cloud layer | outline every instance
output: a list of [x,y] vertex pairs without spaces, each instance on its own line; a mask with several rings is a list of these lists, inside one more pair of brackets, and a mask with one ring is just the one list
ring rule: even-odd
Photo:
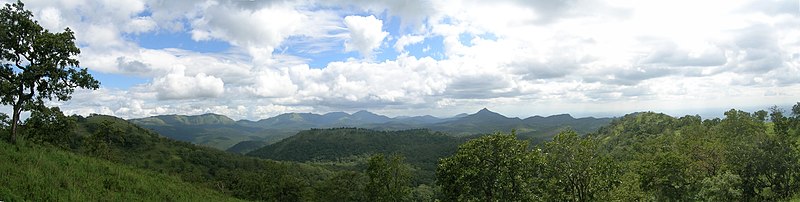
[[[108,1],[30,0],[25,3],[45,28],[56,31],[69,27],[74,30],[82,51],[81,64],[97,72],[143,78],[147,82],[124,89],[103,88],[97,91],[77,91],[72,101],[57,103],[68,112],[83,114],[102,113],[131,118],[169,113],[192,114],[214,112],[240,119],[256,119],[291,111],[314,112],[370,110],[392,115],[429,114],[444,116],[488,107],[507,114],[519,116],[561,113],[610,116],[640,110],[688,111],[706,107],[738,107],[793,103],[800,99],[800,8],[797,1],[672,1],[666,2],[578,0],[552,2],[507,0],[493,1],[451,0],[367,1],[355,0],[321,1],[234,1],[211,0],[181,1],[140,0]],[[220,42],[231,46],[227,50],[209,52],[180,47],[148,48],[139,40],[142,35],[181,35],[190,43]],[[315,61],[326,61],[321,65],[310,65]]]

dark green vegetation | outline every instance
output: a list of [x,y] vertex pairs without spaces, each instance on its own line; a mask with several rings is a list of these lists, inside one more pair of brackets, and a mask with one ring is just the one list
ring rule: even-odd
[[261,148],[268,145],[268,143],[266,142],[258,141],[254,141],[250,140],[252,141],[243,141],[236,144],[227,149],[225,151],[242,154],[246,154],[250,152]]
[[[424,128],[445,133],[454,136],[469,136],[477,134],[485,134],[516,129],[521,137],[531,140],[536,143],[542,142],[550,139],[561,130],[570,128],[583,134],[595,131],[610,122],[611,118],[574,118],[567,114],[557,115],[547,117],[535,116],[524,119],[510,118],[483,108],[475,114],[465,114],[449,118],[438,118],[431,116],[401,117],[391,118],[365,111],[361,111],[351,114],[340,112],[334,112],[321,115],[309,113],[288,113],[257,121],[234,121],[222,115],[210,114],[193,116],[173,115],[158,116],[131,120],[130,121],[145,128],[151,129],[165,136],[175,139],[208,146],[224,150],[230,149],[234,152],[243,153],[257,149],[253,145],[273,143],[302,131],[314,128],[333,128],[350,127],[365,128],[377,130],[406,130]],[[236,145],[242,141],[244,145]]]
[[18,124],[21,112],[45,108],[44,101],[55,99],[62,101],[69,100],[75,88],[98,89],[99,83],[88,72],[86,68],[79,68],[79,62],[75,57],[81,52],[75,44],[74,33],[68,28],[59,33],[52,33],[39,25],[33,18],[32,12],[25,10],[23,2],[19,1],[13,4],[6,4],[0,11],[0,104],[12,106],[12,113],[10,125],[10,138],[12,142],[16,141]]
[[219,192],[193,184],[183,182],[178,178],[155,172],[137,169],[94,158],[79,155],[52,147],[36,145],[13,145],[0,141],[0,174],[0,200],[9,201],[20,201],[24,200],[39,201],[237,201],[237,199],[224,195]]
[[533,200],[554,201],[778,201],[800,197],[800,102],[793,108],[792,117],[785,117],[780,109],[774,108],[770,112],[760,111],[754,113],[732,110],[725,113],[725,118],[703,120],[698,116],[671,117],[663,114],[649,112],[629,114],[592,134],[582,137],[569,130],[559,133],[552,141],[539,145],[532,150],[526,148],[527,142],[515,139],[512,135],[495,135],[482,137],[463,144],[455,155],[442,160],[437,171],[437,182],[441,187],[444,201],[529,201]]
[[269,159],[300,162],[333,163],[337,165],[349,165],[338,162],[354,162],[357,169],[360,164],[364,164],[364,158],[376,154],[394,154],[404,156],[406,161],[414,168],[415,182],[429,184],[435,180],[435,171],[438,159],[451,155],[456,151],[458,145],[466,141],[467,137],[452,137],[440,132],[433,132],[429,130],[423,129],[396,131],[379,131],[366,129],[348,128],[340,128],[336,129],[314,129],[300,132],[277,143],[269,145],[249,153],[248,155]]

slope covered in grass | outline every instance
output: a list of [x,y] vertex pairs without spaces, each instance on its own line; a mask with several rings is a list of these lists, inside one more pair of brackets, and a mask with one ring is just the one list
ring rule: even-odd
[[115,164],[107,161],[84,156],[53,148],[31,144],[16,146],[0,140],[0,200],[7,201],[161,201],[235,201],[238,200],[224,195],[219,192],[181,181],[179,178],[158,173]]

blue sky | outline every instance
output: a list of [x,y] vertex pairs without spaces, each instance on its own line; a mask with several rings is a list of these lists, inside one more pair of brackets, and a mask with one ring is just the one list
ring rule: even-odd
[[189,114],[218,113],[237,119],[254,120],[289,112],[325,112],[367,110],[392,116],[429,114],[442,117],[488,108],[510,116],[522,117],[568,113],[578,116],[618,116],[637,111],[659,111],[678,116],[684,114],[721,115],[708,110],[736,108],[751,110],[773,105],[788,106],[800,100],[800,5],[794,0],[758,1],[633,1],[580,0],[555,2],[504,0],[494,1],[430,0],[252,1],[205,0],[173,1],[141,0],[105,1],[32,0],[25,3],[42,26],[52,31],[60,31],[67,27],[75,31],[82,53],[78,58],[102,84],[101,90],[77,90],[70,102],[50,102],[68,113],[84,114],[96,113],[135,118],[165,114]]

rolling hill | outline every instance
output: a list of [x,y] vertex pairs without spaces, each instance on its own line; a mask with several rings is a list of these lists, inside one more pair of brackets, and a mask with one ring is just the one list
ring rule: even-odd
[[[252,145],[259,142],[268,144],[293,135],[300,131],[315,128],[329,128],[350,127],[365,128],[379,130],[404,130],[424,128],[442,132],[454,136],[465,136],[498,132],[508,132],[513,129],[520,135],[535,142],[540,142],[549,139],[559,131],[566,128],[571,128],[582,134],[594,131],[610,122],[612,118],[575,118],[566,114],[545,117],[535,116],[523,119],[517,118],[511,118],[484,108],[473,114],[462,114],[447,118],[440,118],[427,115],[410,117],[398,117],[392,118],[363,110],[350,114],[342,112],[333,112],[324,114],[304,113],[287,113],[265,119],[254,121],[243,120],[235,121],[222,115],[210,114],[193,116],[173,115],[158,116],[139,119],[132,119],[131,122],[145,128],[151,129],[163,135],[174,139],[212,147],[223,150],[238,146],[231,151],[238,152],[254,149]],[[242,141],[244,145],[236,145]]]
[[435,170],[439,159],[453,154],[462,143],[469,139],[468,137],[453,137],[440,132],[435,132],[425,129],[420,129],[396,131],[383,131],[355,128],[335,128],[333,129],[314,129],[302,131],[293,136],[251,152],[246,155],[268,159],[301,162],[333,162],[377,154],[399,154],[405,157],[407,162],[417,168],[417,176],[420,176],[421,183],[433,183]]
[[242,124],[222,115],[212,114],[205,114],[196,116],[174,115],[167,115],[157,116],[139,119],[131,119],[130,122],[145,128],[155,131],[164,136],[177,140],[213,147],[222,150],[224,150],[240,142],[247,141],[273,142],[287,136],[291,135],[294,131],[287,131],[273,130],[264,128],[247,126],[247,124]]

